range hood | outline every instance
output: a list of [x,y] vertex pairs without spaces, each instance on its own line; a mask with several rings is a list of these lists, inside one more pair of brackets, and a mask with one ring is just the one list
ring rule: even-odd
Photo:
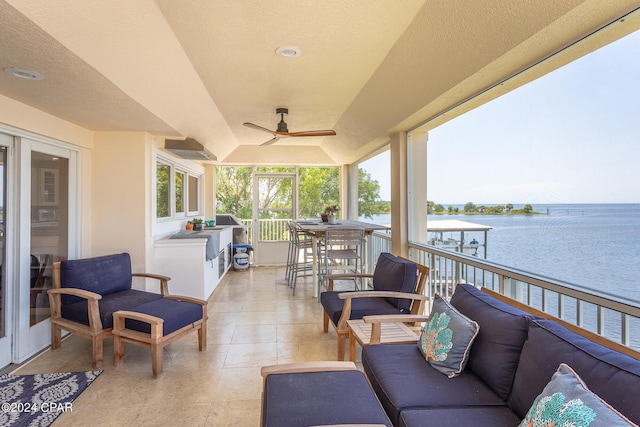
[[192,138],[187,138],[184,140],[179,140],[165,139],[165,149],[173,153],[182,158],[190,160],[207,161],[214,161],[218,158],[199,142]]

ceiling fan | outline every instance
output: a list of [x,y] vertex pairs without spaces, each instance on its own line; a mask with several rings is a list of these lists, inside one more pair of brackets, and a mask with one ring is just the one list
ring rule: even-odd
[[266,128],[247,122],[243,123],[244,126],[269,133],[273,135],[273,138],[261,144],[262,145],[269,145],[273,144],[282,138],[291,137],[329,136],[335,136],[336,132],[333,130],[315,130],[311,131],[289,132],[286,124],[284,120],[284,115],[289,113],[287,108],[276,108],[276,114],[280,114],[281,118],[276,131],[272,131]]

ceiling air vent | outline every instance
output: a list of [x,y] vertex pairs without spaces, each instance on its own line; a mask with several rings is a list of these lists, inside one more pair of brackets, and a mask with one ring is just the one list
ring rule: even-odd
[[192,138],[187,138],[184,140],[175,140],[165,139],[165,149],[184,159],[202,161],[214,161],[218,158],[200,143]]

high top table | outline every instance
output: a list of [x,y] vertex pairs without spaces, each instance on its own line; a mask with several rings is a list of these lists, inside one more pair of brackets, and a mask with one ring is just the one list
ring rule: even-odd
[[[318,280],[318,265],[319,261],[317,256],[318,248],[318,239],[324,237],[326,230],[333,228],[343,228],[347,229],[360,228],[364,230],[366,235],[370,235],[377,230],[390,230],[388,226],[352,220],[338,220],[333,224],[323,222],[319,220],[296,220],[294,222],[300,230],[312,234],[313,244],[314,249],[313,254],[313,278],[314,296],[319,298],[320,290],[320,283]],[[366,263],[366,238],[363,249],[365,255],[364,259]],[[367,266],[364,264],[363,269]]]

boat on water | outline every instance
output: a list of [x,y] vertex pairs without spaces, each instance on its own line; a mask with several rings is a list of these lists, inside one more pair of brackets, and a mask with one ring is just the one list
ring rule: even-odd
[[[467,255],[478,256],[478,248],[484,247],[484,258],[486,258],[487,248],[487,233],[492,227],[467,221],[455,220],[439,220],[435,221],[427,221],[428,243],[443,249],[462,253]],[[482,243],[473,236],[468,242],[465,238],[465,233],[467,233],[466,237],[469,237],[468,232],[484,232],[484,239]],[[449,236],[445,235],[449,232]]]

